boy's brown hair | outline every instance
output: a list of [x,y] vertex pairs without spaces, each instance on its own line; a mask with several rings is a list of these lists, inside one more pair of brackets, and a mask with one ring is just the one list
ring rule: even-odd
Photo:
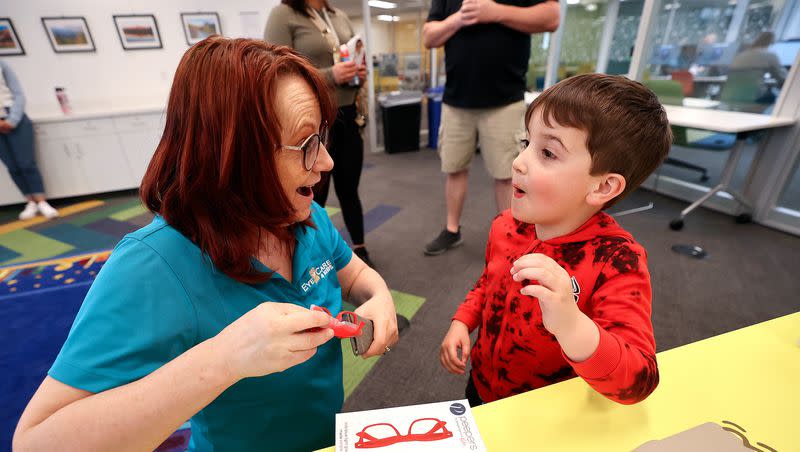
[[610,207],[640,185],[666,158],[672,144],[672,134],[666,113],[656,95],[642,84],[622,76],[599,74],[583,74],[566,79],[544,91],[529,107],[525,116],[525,123],[527,128],[534,111],[541,108],[542,119],[548,127],[552,127],[551,120],[559,125],[583,130],[587,135],[587,147],[592,159],[590,174],[618,173],[625,178],[626,186],[622,193],[607,203],[604,208]]

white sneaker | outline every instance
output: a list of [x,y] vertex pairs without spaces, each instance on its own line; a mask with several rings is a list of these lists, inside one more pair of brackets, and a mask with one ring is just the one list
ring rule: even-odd
[[38,211],[37,203],[33,201],[28,201],[25,208],[19,215],[19,220],[29,220],[33,218],[37,215]]
[[54,208],[46,201],[40,201],[37,205],[38,211],[44,216],[49,219],[51,219],[59,216],[58,211]]

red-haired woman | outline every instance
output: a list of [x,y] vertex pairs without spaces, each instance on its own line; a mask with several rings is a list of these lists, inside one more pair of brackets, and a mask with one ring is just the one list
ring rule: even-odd
[[392,298],[382,278],[351,252],[320,207],[312,202],[311,188],[334,165],[324,145],[327,126],[334,117],[334,108],[319,72],[290,49],[252,40],[211,37],[188,49],[177,68],[168,105],[164,133],[141,186],[141,197],[156,216],[151,224],[125,237],[117,246],[88,293],[60,354],[20,419],[14,439],[14,450],[153,450],[188,418],[192,418],[191,450],[310,450],[334,443],[334,416],[343,403],[341,343],[331,340],[331,329],[308,330],[327,325],[328,316],[308,309],[312,303],[338,313],[343,296],[358,306],[357,313],[375,322],[375,339],[365,356],[384,354],[398,339]]

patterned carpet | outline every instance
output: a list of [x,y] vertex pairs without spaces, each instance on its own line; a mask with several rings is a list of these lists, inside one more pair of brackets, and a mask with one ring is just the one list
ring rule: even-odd
[[102,199],[85,200],[66,206],[58,206],[61,217],[47,222],[42,216],[26,221],[13,221],[0,225],[0,266],[15,264],[90,253],[110,249],[126,234],[151,222],[152,216],[141,204],[135,195],[124,194]]

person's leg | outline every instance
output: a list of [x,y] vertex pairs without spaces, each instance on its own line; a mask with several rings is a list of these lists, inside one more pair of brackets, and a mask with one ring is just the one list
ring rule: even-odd
[[498,213],[510,208],[512,193],[511,177],[513,161],[520,152],[520,142],[524,137],[524,117],[525,109],[524,100],[506,106],[484,110],[478,121],[478,127],[481,138],[481,146],[484,162],[489,173],[496,180],[494,186],[496,206]]
[[48,218],[53,218],[58,216],[58,212],[46,201],[42,179],[35,158],[34,135],[32,124],[27,115],[23,115],[22,119],[17,126],[8,136],[9,144],[26,185],[28,199],[36,203],[37,210]]
[[14,183],[23,195],[30,200],[32,200],[30,196],[31,192],[23,175],[10,141],[10,135],[13,131],[8,134],[0,134],[0,159],[6,167],[8,172]]
[[459,172],[447,174],[446,187],[447,223],[446,227],[449,232],[455,233],[459,233],[459,226],[468,187],[468,170],[464,170]]
[[321,207],[325,207],[328,195],[330,185],[331,173],[329,172],[322,172],[320,181],[313,187],[314,201],[318,203]]
[[344,222],[350,234],[354,249],[364,247],[364,227],[363,210],[358,191],[363,164],[363,141],[360,135],[357,124],[355,123],[356,109],[354,105],[340,108],[340,113],[337,123],[341,117],[341,122],[336,139],[331,146],[336,148],[338,159],[335,163],[333,179],[334,187],[341,206]]
[[8,134],[0,134],[0,159],[6,167],[14,183],[28,201],[23,210],[18,216],[20,220],[27,220],[36,216],[38,212],[37,202],[33,198],[17,159],[17,157],[11,144],[10,135],[13,131]]
[[441,160],[441,171],[446,174],[445,193],[447,211],[446,226],[434,240],[425,245],[424,251],[425,255],[438,255],[462,243],[460,232],[460,221],[468,185],[468,169],[475,151],[477,128],[477,116],[475,112],[469,109],[457,108],[443,104],[440,130],[439,135],[439,153]]
[[340,122],[341,111],[337,111],[337,117],[330,126],[329,135],[329,142],[327,145],[327,149],[334,163],[334,167],[331,172],[325,172],[321,174],[321,180],[313,187],[314,199],[320,206],[325,207],[327,201],[332,175],[338,170],[338,161],[337,148],[334,144],[337,136],[341,134],[341,120]]

